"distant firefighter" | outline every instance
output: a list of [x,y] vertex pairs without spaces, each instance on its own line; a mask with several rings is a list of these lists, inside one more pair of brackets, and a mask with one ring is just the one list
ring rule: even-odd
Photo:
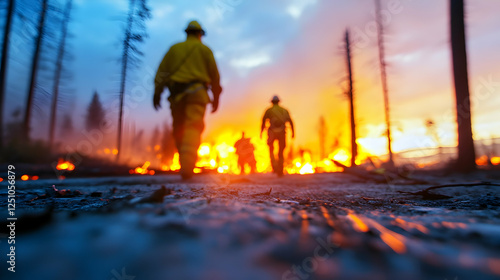
[[[155,109],[160,108],[161,94],[166,86],[170,92],[169,101],[173,119],[173,133],[179,156],[181,168],[180,172],[184,180],[192,177],[197,157],[197,153],[201,140],[201,134],[204,128],[204,116],[207,103],[212,103],[212,113],[216,112],[219,104],[219,96],[222,91],[218,69],[212,51],[202,43],[201,39],[205,32],[197,21],[191,21],[185,31],[187,35],[186,41],[173,45],[166,54],[158,69],[155,79],[155,91],[153,101]],[[207,91],[210,87],[213,94],[213,100],[211,101]]]
[[256,169],[256,162],[254,154],[254,149],[255,151],[254,145],[250,142],[250,138],[245,138],[245,134],[246,133],[242,132],[242,136],[234,145],[234,146],[236,150],[236,154],[238,155],[238,166],[239,164],[241,174],[244,174],[245,170],[245,165],[249,165],[251,172],[251,173],[255,173]]
[[[292,138],[294,138],[294,126],[288,111],[279,105],[280,100],[278,96],[274,96],[271,101],[273,105],[268,109],[266,111],[262,120],[261,131],[260,136],[262,139],[262,133],[266,127],[267,120],[269,121],[268,134],[268,139],[267,143],[269,147],[270,151],[271,164],[274,172],[279,176],[283,175],[284,154],[284,150],[286,145],[286,123],[290,124],[292,134]],[[274,141],[278,141],[279,146],[278,155],[278,160],[276,160],[274,153]]]

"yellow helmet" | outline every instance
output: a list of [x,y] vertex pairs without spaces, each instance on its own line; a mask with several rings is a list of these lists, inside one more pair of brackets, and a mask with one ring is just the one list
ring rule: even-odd
[[202,35],[205,35],[205,32],[201,26],[197,21],[191,21],[188,25],[186,29],[185,28],[185,32],[194,31],[200,31]]

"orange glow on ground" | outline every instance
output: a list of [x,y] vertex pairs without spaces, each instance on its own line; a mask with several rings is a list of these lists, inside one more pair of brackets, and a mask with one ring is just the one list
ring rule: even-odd
[[464,229],[468,228],[467,227],[467,225],[463,223],[450,222],[444,221],[440,223],[442,224],[441,225],[448,228],[455,229],[459,228]]
[[392,249],[397,253],[401,254],[406,252],[406,247],[402,241],[397,238],[393,235],[385,232],[382,232],[380,236],[383,241]]
[[329,226],[333,228],[334,227],[334,223],[332,218],[327,209],[323,206],[319,207],[321,208],[321,213],[322,211],[323,216],[327,222]]
[[348,216],[354,224],[354,229],[359,232],[367,232],[369,231],[369,227],[357,216],[353,213],[348,213]]
[[27,175],[22,175],[21,178],[22,181],[26,181],[29,180],[29,176]]
[[401,227],[406,230],[411,229],[416,229],[425,234],[429,233],[429,229],[428,229],[424,226],[423,225],[407,221],[404,220],[399,218],[396,218],[394,221],[395,224]]
[[499,275],[500,275],[500,259],[489,259],[488,261],[488,265],[490,269],[494,274]]

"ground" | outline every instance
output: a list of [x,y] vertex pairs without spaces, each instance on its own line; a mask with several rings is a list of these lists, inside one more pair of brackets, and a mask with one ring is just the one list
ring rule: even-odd
[[[2,230],[0,279],[114,279],[118,280],[167,279],[500,279],[500,187],[481,184],[472,186],[439,188],[429,193],[447,196],[421,196],[398,192],[416,192],[434,185],[479,182],[500,183],[496,175],[480,172],[467,176],[450,176],[418,174],[418,178],[429,182],[417,184],[403,180],[378,183],[343,173],[303,175],[290,175],[279,178],[267,173],[244,176],[216,175],[200,175],[189,181],[181,181],[179,175],[139,176],[30,181],[18,183],[16,202],[16,273],[7,271],[6,256],[8,231]],[[0,192],[0,207],[7,212],[7,185]]]

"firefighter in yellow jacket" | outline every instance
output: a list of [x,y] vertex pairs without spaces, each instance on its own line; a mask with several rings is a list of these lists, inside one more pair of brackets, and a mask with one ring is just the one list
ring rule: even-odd
[[[289,113],[286,109],[280,106],[279,105],[280,100],[278,96],[274,96],[271,101],[273,105],[268,109],[266,111],[263,117],[262,121],[260,137],[262,138],[262,133],[266,126],[267,121],[269,121],[268,135],[268,139],[267,143],[269,147],[270,151],[271,164],[274,172],[279,176],[283,175],[284,154],[284,150],[286,145],[286,123],[289,123],[291,128],[292,138],[294,138],[294,126]],[[278,160],[276,160],[274,153],[274,141],[278,141],[279,146],[278,155]]]
[[[170,92],[169,101],[173,119],[173,132],[176,145],[178,151],[181,168],[180,172],[184,180],[192,177],[197,157],[197,152],[201,139],[201,134],[204,128],[204,116],[207,103],[212,103],[212,113],[217,111],[219,103],[219,96],[222,91],[218,69],[212,51],[200,41],[205,32],[197,21],[191,21],[185,31],[187,35],[186,41],[173,45],[165,55],[158,69],[155,80],[155,91],[153,101],[155,109],[161,108],[160,103],[162,91],[167,86]],[[209,88],[214,95],[211,101],[208,93]]]

